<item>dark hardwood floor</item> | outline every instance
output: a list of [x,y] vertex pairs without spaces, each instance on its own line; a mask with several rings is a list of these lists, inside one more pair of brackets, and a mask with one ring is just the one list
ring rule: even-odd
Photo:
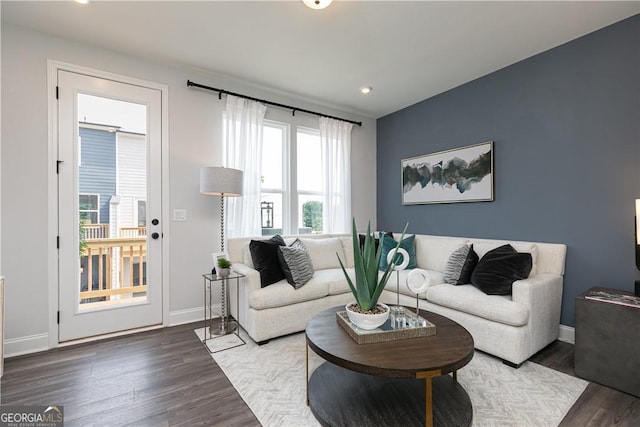
[[[569,411],[561,423],[559,427],[588,426],[598,426],[635,427],[640,426],[640,399],[628,394],[594,383],[590,382],[586,389]],[[575,377],[573,365],[574,355],[574,345],[559,341],[555,341],[530,359],[531,361]],[[640,376],[640,372],[630,372],[629,375]]]
[[[200,324],[188,324],[57,349],[40,353],[6,359],[4,376],[1,381],[1,404],[6,405],[64,405],[66,426],[256,426],[260,424],[192,331]],[[640,399],[606,387],[591,383],[559,426],[640,426]],[[557,341],[533,357],[532,361],[573,376],[573,345]]]
[[200,324],[188,324],[89,343],[55,349],[50,351],[6,359],[4,376],[1,381],[1,404],[6,405],[63,405],[65,426],[247,426],[260,426],[258,421],[193,332]]

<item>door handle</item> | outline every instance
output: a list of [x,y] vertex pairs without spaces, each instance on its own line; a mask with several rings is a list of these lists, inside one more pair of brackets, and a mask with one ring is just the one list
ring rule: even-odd
[[155,232],[151,234],[152,239],[158,239],[159,237],[159,233]]

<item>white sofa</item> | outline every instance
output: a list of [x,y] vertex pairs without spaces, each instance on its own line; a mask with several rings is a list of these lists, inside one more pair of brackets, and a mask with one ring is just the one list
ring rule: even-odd
[[[477,349],[499,357],[509,364],[518,366],[558,337],[566,248],[563,244],[495,240],[424,235],[415,235],[417,267],[428,271],[432,284],[419,299],[419,307],[445,316],[464,326],[472,335]],[[259,272],[254,269],[249,248],[250,238],[233,238],[228,241],[229,254],[234,270],[244,275],[239,287],[239,316],[236,312],[237,293],[234,286],[230,287],[231,313],[241,324],[254,341],[261,343],[273,338],[304,330],[307,322],[314,314],[330,307],[346,304],[354,300],[335,255],[338,252],[353,276],[352,239],[350,235],[298,235],[310,253],[315,272],[313,277],[307,284],[296,290],[286,280],[261,288]],[[480,257],[493,248],[509,243],[519,252],[532,252],[533,268],[528,278],[514,282],[512,294],[504,296],[487,295],[472,285],[453,286],[445,283],[443,273],[450,253],[471,242]],[[415,296],[405,287],[408,269],[397,274],[393,273],[381,297],[382,302],[393,304],[399,299],[400,304],[415,308]],[[297,236],[285,237],[287,244],[291,243]]]

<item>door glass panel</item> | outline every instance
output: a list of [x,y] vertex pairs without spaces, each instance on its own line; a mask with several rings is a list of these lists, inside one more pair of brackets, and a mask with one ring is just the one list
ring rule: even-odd
[[147,156],[147,116],[146,106],[92,95],[79,94],[77,99],[78,111],[78,155],[78,184],[77,189],[80,269],[79,298],[81,309],[127,303],[146,301],[147,295],[146,262],[147,243],[146,238]]

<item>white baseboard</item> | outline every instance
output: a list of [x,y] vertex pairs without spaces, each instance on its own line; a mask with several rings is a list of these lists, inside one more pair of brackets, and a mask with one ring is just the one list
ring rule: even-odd
[[572,327],[564,325],[561,324],[560,327],[558,340],[572,344],[575,344],[575,329]]
[[[169,326],[176,326],[182,324],[191,323],[205,320],[204,319],[204,307],[197,307],[183,310],[175,311],[169,313]],[[218,313],[222,310],[220,304],[216,304],[212,306],[213,313]]]
[[[48,334],[39,334],[35,335],[4,340],[4,347],[5,357],[12,357],[36,352],[49,350],[49,339]],[[197,307],[189,309],[170,312],[169,317],[169,326],[175,326],[177,325],[202,321],[204,317],[204,307]],[[575,328],[560,324],[558,340],[572,344],[575,344]],[[220,312],[220,305],[218,304],[212,307],[214,312]]]
[[38,334],[36,335],[26,336],[17,338],[7,339],[4,342],[4,358],[11,357],[42,351],[45,351],[49,349],[49,334]]

